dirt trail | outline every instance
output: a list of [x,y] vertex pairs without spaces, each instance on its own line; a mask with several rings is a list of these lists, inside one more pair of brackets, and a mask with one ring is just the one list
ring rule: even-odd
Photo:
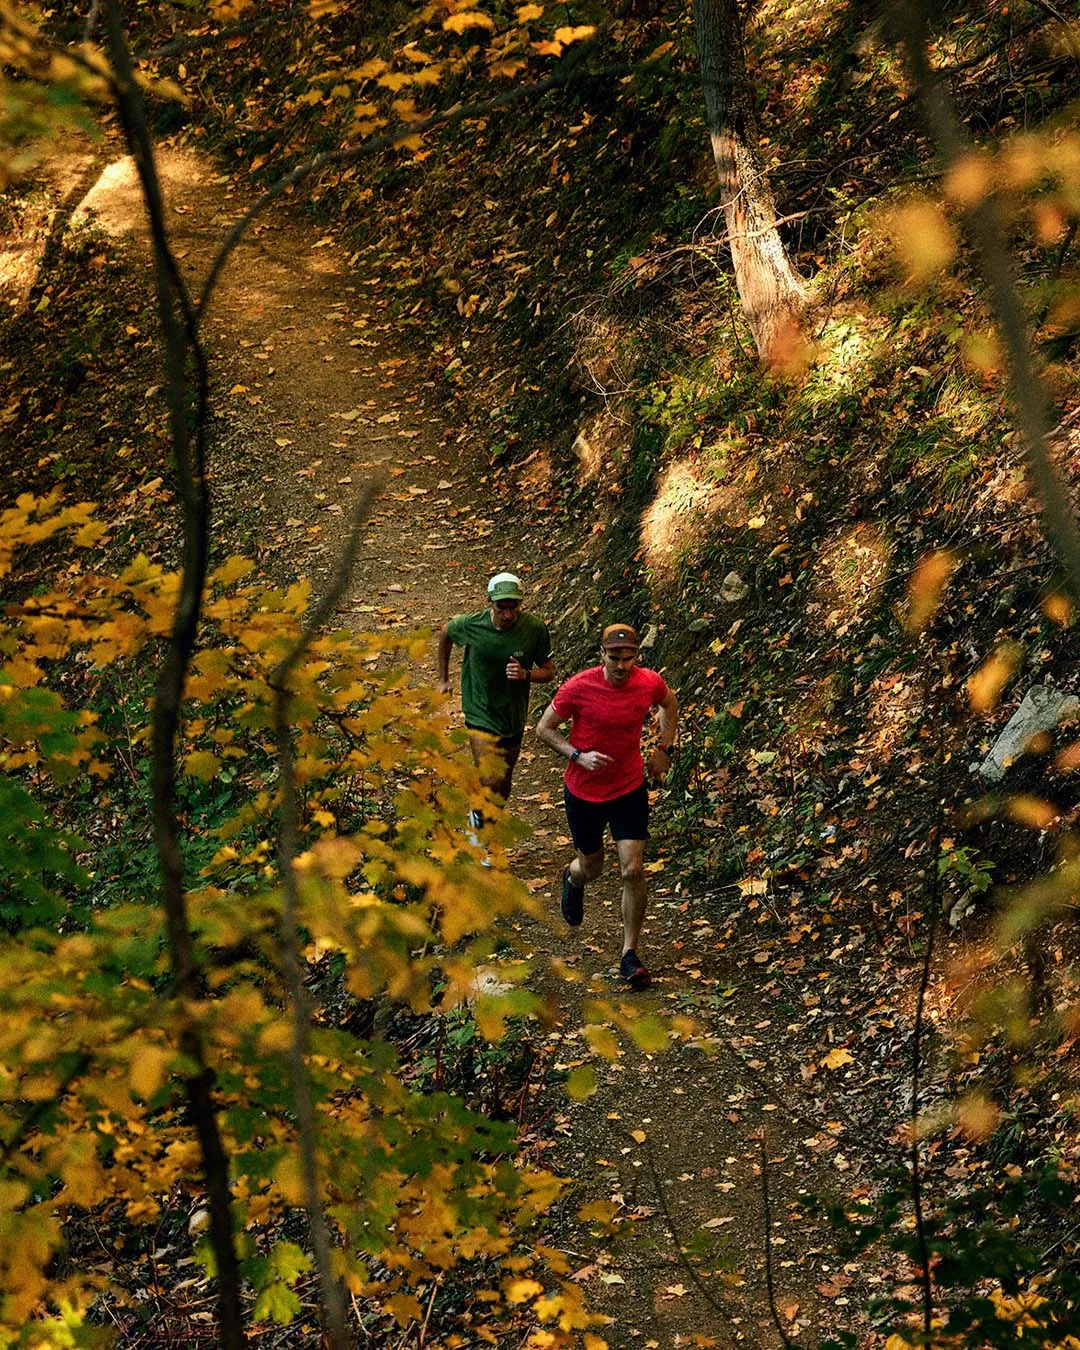
[[[767,1128],[777,1298],[786,1332],[814,1335],[847,1326],[866,1292],[865,1275],[831,1256],[831,1239],[791,1213],[800,1190],[848,1193],[845,1130],[857,1131],[856,1100],[829,1101],[830,1084],[804,1085],[797,1060],[785,1047],[785,1023],[805,1013],[798,986],[773,980],[761,988],[724,951],[725,922],[745,912],[737,891],[691,899],[674,891],[677,876],[651,874],[652,905],[643,950],[657,981],[640,1001],[662,1012],[686,1010],[717,1042],[711,1055],[689,1046],[650,1056],[630,1047],[617,1063],[598,1066],[600,1090],[583,1104],[555,1103],[555,1144],[542,1159],[580,1182],[554,1239],[570,1248],[589,1302],[614,1319],[606,1334],[611,1346],[778,1344],[765,1293],[759,1129]],[[519,500],[508,485],[491,480],[475,446],[448,444],[435,390],[418,375],[424,360],[403,348],[379,308],[378,289],[357,277],[340,247],[282,209],[261,219],[232,258],[204,331],[214,374],[214,485],[218,518],[255,532],[252,541],[318,581],[336,557],[352,500],[375,469],[388,471],[387,485],[368,527],[346,611],[358,625],[422,626],[482,604],[484,578],[495,570],[515,569],[528,578],[532,607],[542,614],[553,559],[524,554]],[[618,952],[617,877],[612,863],[588,893],[585,924],[578,934],[530,923],[520,932],[524,951],[555,952],[581,979],[576,983],[537,976],[561,1018],[546,1051],[567,1066],[589,1058],[582,1034],[581,1005],[590,992],[623,998],[612,975]],[[216,243],[247,202],[203,161],[173,150],[160,160],[175,245],[189,277],[202,279]],[[559,766],[528,736],[513,803],[534,832],[513,854],[513,869],[554,904],[554,879],[570,852],[561,812]],[[130,165],[118,160],[105,171],[82,205],[111,234],[138,236],[144,230]],[[597,1245],[575,1228],[571,1213],[584,1200],[614,1197],[632,1221],[633,1239]],[[696,1236],[711,1239],[706,1298],[676,1249]]]

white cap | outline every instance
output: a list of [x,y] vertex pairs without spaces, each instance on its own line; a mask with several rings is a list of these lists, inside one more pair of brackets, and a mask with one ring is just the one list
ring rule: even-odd
[[522,600],[523,596],[522,583],[516,575],[508,572],[502,572],[493,576],[488,583],[487,592],[491,600],[510,599]]

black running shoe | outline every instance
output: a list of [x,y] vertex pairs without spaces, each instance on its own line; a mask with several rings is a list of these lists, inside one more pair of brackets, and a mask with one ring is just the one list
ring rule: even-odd
[[651,976],[633,949],[622,954],[619,970],[620,978],[626,982],[632,990],[639,991],[648,987],[651,982]]
[[574,884],[571,878],[568,866],[562,873],[561,909],[562,915],[567,924],[571,926],[579,926],[583,920],[584,885]]

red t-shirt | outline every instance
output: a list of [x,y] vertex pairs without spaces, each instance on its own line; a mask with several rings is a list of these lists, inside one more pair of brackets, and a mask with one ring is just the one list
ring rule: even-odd
[[564,776],[567,788],[574,795],[588,801],[599,802],[608,801],[632,791],[644,781],[644,766],[641,753],[642,730],[650,711],[668,697],[670,690],[660,675],[649,669],[635,666],[624,685],[616,687],[606,681],[602,665],[575,674],[559,688],[552,701],[560,718],[571,722],[570,739],[575,748],[584,751],[599,751],[610,756],[613,762],[605,768],[591,772],[574,763],[568,763]]

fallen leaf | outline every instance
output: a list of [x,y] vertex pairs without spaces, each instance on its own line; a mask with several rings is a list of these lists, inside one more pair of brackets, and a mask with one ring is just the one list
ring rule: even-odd
[[822,1062],[829,1068],[834,1070],[853,1062],[853,1057],[849,1051],[841,1047],[836,1047],[823,1057]]

